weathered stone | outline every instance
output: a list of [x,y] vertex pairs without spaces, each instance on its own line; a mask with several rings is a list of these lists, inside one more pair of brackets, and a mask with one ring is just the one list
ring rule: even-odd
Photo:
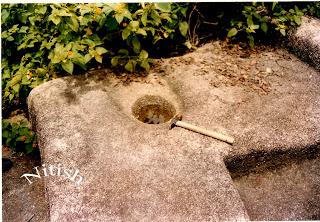
[[316,18],[310,17],[302,17],[302,25],[297,28],[291,31],[289,35],[289,45],[298,56],[314,65],[320,71],[320,20]]
[[[172,67],[172,73],[160,77],[154,73],[140,81],[123,84],[111,73],[97,72],[91,75],[58,79],[46,83],[34,89],[29,96],[28,103],[31,117],[36,128],[44,164],[61,165],[78,170],[85,180],[78,186],[62,177],[50,176],[45,178],[51,221],[185,221],[248,220],[247,212],[225,165],[226,162],[254,153],[289,152],[297,152],[312,146],[319,150],[320,127],[320,77],[319,73],[284,50],[268,50],[244,59],[223,49],[218,41],[205,45],[194,52],[181,57],[163,60],[160,67]],[[159,96],[163,98],[175,108],[176,112],[182,112],[184,121],[235,136],[236,141],[233,147],[220,141],[177,127],[169,131],[169,123],[161,124],[145,124],[136,119],[132,113],[135,102],[146,95]],[[241,72],[235,74],[228,71],[224,61],[230,61],[249,74],[245,82],[237,80]],[[218,88],[212,84],[223,75]],[[267,67],[272,67],[272,74],[265,71]],[[256,65],[246,67],[254,59]]]

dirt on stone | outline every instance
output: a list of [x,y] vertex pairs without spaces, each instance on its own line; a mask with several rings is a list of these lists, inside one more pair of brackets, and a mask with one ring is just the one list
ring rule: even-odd
[[229,44],[225,41],[217,41],[212,43],[215,47],[207,47],[205,46],[195,52],[187,54],[181,57],[177,57],[167,60],[167,64],[164,66],[162,60],[158,62],[162,65],[155,69],[155,72],[169,73],[178,68],[179,64],[190,65],[190,69],[194,69],[194,75],[206,75],[210,72],[211,76],[207,79],[213,87],[228,86],[246,86],[259,92],[259,94],[268,94],[271,89],[271,84],[270,77],[275,76],[279,77],[283,76],[285,71],[292,69],[294,67],[290,67],[290,63],[298,59],[293,55],[288,53],[282,49],[263,45],[257,46],[253,49],[243,48],[237,44]]
[[[206,78],[213,87],[228,86],[244,86],[248,87],[262,95],[270,93],[273,84],[282,85],[278,82],[272,82],[277,79],[272,77],[282,77],[293,69],[292,65],[298,58],[279,47],[275,47],[264,45],[258,45],[253,48],[242,47],[238,44],[231,44],[226,41],[214,41],[198,48],[196,51],[188,53],[184,55],[165,59],[158,59],[153,61],[153,67],[148,76],[144,73],[136,74],[132,74],[128,73],[119,75],[114,73],[109,70],[105,70],[105,72],[115,76],[116,81],[115,85],[122,84],[126,85],[132,82],[143,82],[149,84],[153,83],[149,76],[153,76],[154,83],[162,84],[160,77],[165,76],[175,71],[179,71],[181,66],[185,70],[186,66],[190,66],[190,70],[194,70],[194,75],[204,75],[211,74]],[[95,74],[101,72],[101,70],[96,70],[91,73]],[[207,46],[214,43],[214,47]]]

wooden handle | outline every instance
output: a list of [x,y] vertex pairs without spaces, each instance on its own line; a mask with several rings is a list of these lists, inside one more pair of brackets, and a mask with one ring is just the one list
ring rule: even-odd
[[222,134],[221,133],[208,130],[192,125],[185,122],[179,121],[177,121],[175,125],[200,133],[220,140],[228,143],[233,144],[234,140],[234,138],[226,135]]

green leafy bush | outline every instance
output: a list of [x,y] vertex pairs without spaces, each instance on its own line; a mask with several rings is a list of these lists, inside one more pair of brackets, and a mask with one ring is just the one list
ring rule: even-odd
[[302,10],[305,12],[309,15],[319,18],[320,18],[320,2],[318,1],[315,2],[310,4],[305,8]]
[[271,31],[277,31],[283,36],[285,36],[287,31],[290,26],[295,26],[301,24],[301,17],[305,14],[296,6],[287,10],[284,9],[281,4],[276,3],[278,2],[269,3],[265,3],[262,2],[258,3],[252,3],[252,5],[247,5],[243,7],[242,13],[242,17],[237,20],[231,20],[231,28],[228,32],[227,37],[233,37],[240,33],[246,33],[250,46],[253,47],[254,45],[254,37],[256,33],[262,32],[266,34]]
[[2,122],[2,128],[3,128],[2,132],[3,144],[9,147],[17,149],[20,149],[20,151],[24,151],[28,153],[32,152],[35,147],[37,147],[36,142],[36,136],[34,132],[30,130],[29,121],[25,118],[14,118],[10,119],[4,119]]
[[66,72],[70,74],[75,73],[75,69],[84,70],[91,67],[95,67],[97,63],[107,63],[111,62],[112,66],[123,67],[128,71],[132,72],[138,69],[149,70],[150,58],[146,47],[166,39],[174,40],[185,39],[188,27],[185,17],[187,9],[186,4],[160,3],[144,4],[127,4],[123,3],[113,4],[104,4],[6,4],[2,6],[2,71],[3,75],[2,82],[4,104],[11,103],[19,99],[19,94],[23,92],[27,93],[36,86],[54,77],[56,72]]

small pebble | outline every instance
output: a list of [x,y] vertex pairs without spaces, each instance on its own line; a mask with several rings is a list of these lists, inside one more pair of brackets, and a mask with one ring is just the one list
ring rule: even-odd
[[272,73],[272,69],[268,67],[267,69],[266,67],[266,72],[268,73]]

